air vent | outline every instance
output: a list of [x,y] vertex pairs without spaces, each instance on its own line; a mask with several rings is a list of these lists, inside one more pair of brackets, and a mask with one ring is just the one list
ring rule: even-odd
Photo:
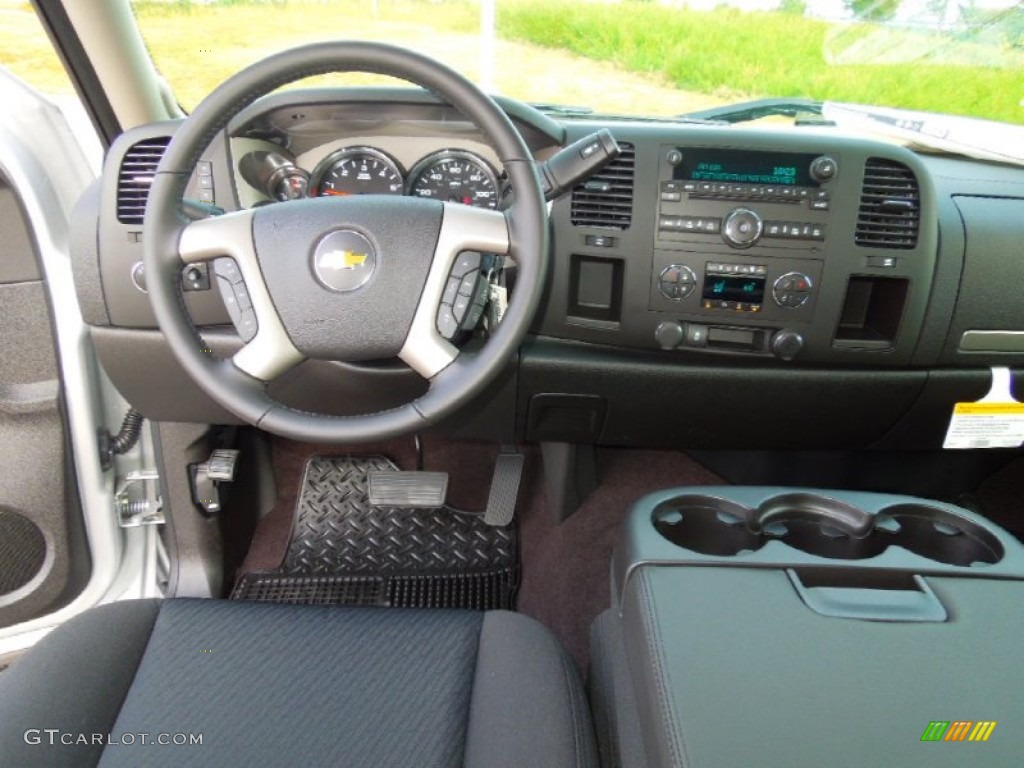
[[118,177],[117,204],[117,218],[121,223],[133,225],[142,225],[149,191],[158,165],[170,141],[170,137],[162,136],[141,141],[132,146],[124,155]]
[[869,158],[865,165],[865,173],[855,237],[857,245],[879,248],[902,249],[913,249],[917,243],[920,215],[920,196],[917,181],[912,171],[901,163],[880,158]]
[[571,221],[572,225],[622,229],[629,229],[632,217],[635,158],[635,149],[632,144],[620,142],[621,154],[610,164],[573,190],[571,205]]

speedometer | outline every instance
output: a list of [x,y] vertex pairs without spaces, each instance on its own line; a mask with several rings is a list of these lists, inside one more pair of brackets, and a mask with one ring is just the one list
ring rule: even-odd
[[492,209],[498,208],[499,188],[496,175],[485,160],[469,152],[447,150],[429,156],[416,165],[410,175],[410,194],[422,197]]
[[311,180],[311,186],[316,196],[383,194],[399,195],[403,193],[403,176],[398,164],[383,152],[369,147],[350,147],[331,154],[320,163]]

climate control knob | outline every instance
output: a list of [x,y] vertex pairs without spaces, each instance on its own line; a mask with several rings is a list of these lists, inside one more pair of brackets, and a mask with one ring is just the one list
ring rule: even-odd
[[678,302],[690,295],[696,286],[696,277],[692,269],[684,265],[672,264],[662,270],[658,278],[658,288],[661,294],[667,298]]
[[681,323],[674,321],[663,321],[657,327],[655,331],[655,339],[661,349],[673,349],[679,346],[683,341],[685,337],[685,328]]
[[722,234],[725,241],[732,246],[738,248],[746,248],[752,246],[761,236],[763,229],[763,222],[761,218],[755,211],[745,208],[736,208],[727,215],[723,222],[722,229]]
[[794,359],[802,350],[805,344],[805,340],[801,334],[794,330],[783,329],[775,333],[770,340],[770,348],[772,353],[781,360],[790,361]]
[[778,306],[788,309],[795,309],[801,307],[810,299],[813,289],[813,284],[811,278],[803,273],[791,272],[783,275],[774,282],[772,290],[773,298]]

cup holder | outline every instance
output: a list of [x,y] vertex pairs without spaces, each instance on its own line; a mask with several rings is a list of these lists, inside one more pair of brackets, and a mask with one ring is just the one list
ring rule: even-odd
[[749,511],[746,507],[718,498],[706,496],[683,496],[657,506],[653,513],[653,522],[657,531],[665,538],[678,546],[710,556],[734,556],[746,551],[758,550],[763,544],[762,538],[747,527],[746,520]]
[[922,503],[908,503],[889,506],[874,514],[839,500],[822,495],[801,492],[773,496],[754,508],[714,496],[702,495],[683,495],[661,503],[653,510],[652,521],[659,534],[677,546],[708,556],[731,557],[758,551],[769,541],[776,540],[810,555],[832,560],[862,560],[881,555],[889,546],[896,546],[938,563],[962,567],[996,564],[1003,558],[1004,550],[996,536],[981,526],[942,508]]
[[892,520],[899,529],[892,535],[902,547],[928,559],[955,566],[971,566],[979,563],[990,565],[998,563],[1003,557],[1004,551],[1000,542],[990,531],[970,521],[931,506],[918,504],[904,504],[883,509],[879,516]]

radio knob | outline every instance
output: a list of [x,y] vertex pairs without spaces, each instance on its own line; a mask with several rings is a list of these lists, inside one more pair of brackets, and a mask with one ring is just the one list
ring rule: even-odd
[[655,340],[662,349],[673,349],[679,346],[683,341],[685,337],[685,329],[681,323],[673,321],[664,321],[659,324],[655,331]]
[[783,329],[775,333],[770,340],[770,349],[773,354],[780,359],[786,361],[791,361],[801,352],[805,345],[805,341],[802,335],[798,332],[794,330]]
[[754,244],[762,234],[763,222],[761,218],[755,211],[745,208],[737,208],[730,212],[726,217],[723,223],[722,230],[723,237],[727,243],[737,248],[747,248]]
[[827,182],[834,178],[838,172],[838,166],[836,161],[832,158],[828,156],[820,156],[813,160],[809,169],[811,177],[818,182]]

